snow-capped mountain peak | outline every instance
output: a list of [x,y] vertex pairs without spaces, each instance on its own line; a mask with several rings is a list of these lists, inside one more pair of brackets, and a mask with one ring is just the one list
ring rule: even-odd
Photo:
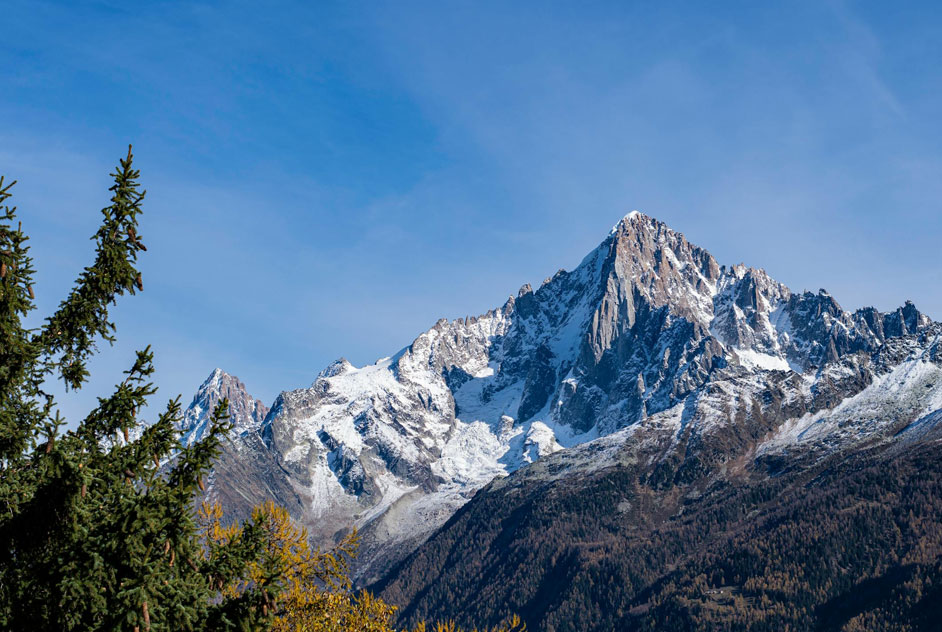
[[202,438],[208,430],[208,424],[213,411],[222,399],[228,398],[230,421],[233,427],[232,432],[238,434],[259,429],[269,409],[265,404],[249,395],[244,385],[238,378],[227,373],[219,368],[215,368],[199,388],[191,403],[184,412],[180,427],[182,444],[189,445]]
[[739,422],[742,403],[770,384],[779,385],[771,401],[788,401],[788,414],[805,415],[866,386],[888,362],[864,360],[886,348],[888,341],[919,335],[934,325],[910,303],[889,314],[870,308],[847,313],[826,291],[795,293],[759,268],[720,265],[711,254],[659,221],[635,210],[617,223],[608,236],[571,271],[559,271],[535,289],[526,283],[500,307],[476,317],[439,321],[394,355],[358,369],[342,357],[320,372],[311,387],[281,393],[268,412],[232,377],[215,370],[189,407],[184,426],[187,442],[200,436],[207,412],[221,396],[229,396],[240,431],[257,432],[257,446],[268,451],[278,468],[265,466],[270,481],[276,468],[287,478],[313,534],[326,539],[353,523],[363,529],[366,566],[382,567],[390,556],[443,522],[481,486],[547,455],[643,423],[701,437]]

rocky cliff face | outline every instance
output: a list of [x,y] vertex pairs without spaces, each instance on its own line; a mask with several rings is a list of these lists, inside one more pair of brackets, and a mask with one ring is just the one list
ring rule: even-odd
[[820,379],[784,372],[766,373],[763,380],[738,369],[716,378],[675,406],[606,436],[545,457],[489,484],[371,590],[400,608],[400,622],[450,617],[462,624],[493,624],[509,612],[519,613],[533,630],[770,630],[933,629],[942,613],[939,588],[942,583],[941,535],[934,521],[942,505],[942,330],[938,325],[889,341],[874,353],[855,353],[824,367]]
[[783,445],[811,435],[786,433],[887,377],[906,356],[898,345],[925,344],[933,324],[910,303],[890,314],[867,309],[846,313],[826,291],[795,293],[756,268],[720,266],[710,254],[655,219],[636,212],[624,217],[573,272],[560,271],[535,290],[526,285],[503,305],[480,316],[439,322],[393,356],[359,369],[341,358],[322,371],[310,387],[280,394],[269,411],[246,394],[243,386],[216,373],[203,385],[183,423],[185,442],[200,437],[200,421],[214,400],[229,392],[240,437],[213,481],[233,513],[243,515],[249,502],[268,494],[290,507],[319,540],[327,541],[354,524],[365,536],[359,576],[368,581],[418,544],[486,483],[556,452],[608,436],[628,437],[647,424],[665,428],[662,440],[684,445],[684,451],[664,458],[658,475],[669,481],[719,467],[764,436],[775,436]]
[[298,516],[304,514],[305,508],[290,479],[272,452],[261,439],[260,430],[269,410],[262,402],[251,396],[240,379],[216,368],[200,387],[190,404],[185,410],[180,425],[181,441],[182,445],[190,445],[202,438],[208,430],[212,413],[221,400],[228,399],[231,431],[221,447],[221,452],[209,477],[205,499],[222,505],[230,519],[242,520],[249,517],[254,506],[272,498]]
[[190,405],[186,408],[180,425],[181,441],[184,445],[190,445],[202,438],[208,429],[208,423],[213,411],[222,399],[229,399],[229,420],[233,427],[233,435],[239,435],[258,430],[268,413],[268,408],[265,404],[250,396],[242,382],[237,378],[217,368],[210,375],[199,388]]

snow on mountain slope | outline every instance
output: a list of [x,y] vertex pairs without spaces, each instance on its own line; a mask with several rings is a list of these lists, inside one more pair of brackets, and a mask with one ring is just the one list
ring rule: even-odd
[[233,427],[233,433],[238,435],[259,429],[268,412],[268,407],[248,394],[245,387],[239,379],[216,368],[199,388],[192,401],[185,411],[180,425],[181,441],[184,445],[190,445],[203,437],[208,430],[208,424],[214,409],[223,398],[229,399],[229,420]]
[[[765,455],[814,438],[838,440],[869,394],[898,379],[900,391],[919,393],[907,418],[930,412],[935,390],[893,371],[930,371],[895,346],[910,344],[934,325],[910,303],[886,315],[871,308],[848,313],[826,292],[796,294],[761,271],[741,265],[727,267],[659,221],[634,211],[620,221],[602,243],[571,272],[559,271],[534,291],[527,283],[501,307],[476,317],[440,321],[392,357],[358,369],[342,358],[322,371],[310,387],[281,393],[261,422],[262,407],[246,395],[236,397],[242,444],[254,440],[248,453],[266,473],[269,489],[280,479],[279,492],[317,538],[326,541],[351,525],[359,526],[364,539],[361,574],[374,574],[416,545],[486,483],[561,450],[593,441],[668,441],[700,451],[706,460],[721,462],[730,442],[746,443],[768,437],[758,450]],[[183,424],[187,442],[201,435],[200,422],[215,393],[238,391],[214,373],[200,391]],[[880,415],[892,415],[892,409],[874,408],[874,429]],[[235,498],[240,481],[229,482]]]
[[[861,391],[849,397],[834,402],[833,406],[786,421],[771,438],[761,444],[756,451],[759,456],[769,453],[812,448],[825,453],[848,446],[858,440],[873,437],[888,427],[907,426],[942,410],[942,332],[936,330],[921,344],[912,340],[908,355],[901,363],[882,367],[876,371],[872,382]],[[832,369],[838,372],[847,367],[836,366]]]

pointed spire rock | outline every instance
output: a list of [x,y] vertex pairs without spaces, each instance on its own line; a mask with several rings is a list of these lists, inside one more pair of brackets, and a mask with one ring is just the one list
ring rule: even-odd
[[215,368],[198,390],[192,401],[185,411],[180,424],[181,442],[186,445],[196,442],[205,434],[210,417],[215,406],[224,398],[228,398],[230,420],[235,434],[259,429],[268,412],[268,408],[265,404],[249,395],[244,384],[236,377],[227,373],[219,368]]

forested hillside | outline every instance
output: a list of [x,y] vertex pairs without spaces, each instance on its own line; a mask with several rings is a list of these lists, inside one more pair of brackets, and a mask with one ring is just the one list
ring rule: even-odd
[[[494,483],[456,514],[446,526],[376,588],[387,601],[403,604],[403,620],[451,610],[462,619],[497,619],[503,611],[518,611],[532,628],[554,632],[573,630],[935,630],[942,614],[942,446],[937,439],[916,444],[865,449],[852,456],[838,454],[810,466],[789,471],[757,471],[714,483],[661,486],[628,461],[587,476],[564,476],[552,481],[537,476]],[[547,459],[550,471],[561,466]]]

